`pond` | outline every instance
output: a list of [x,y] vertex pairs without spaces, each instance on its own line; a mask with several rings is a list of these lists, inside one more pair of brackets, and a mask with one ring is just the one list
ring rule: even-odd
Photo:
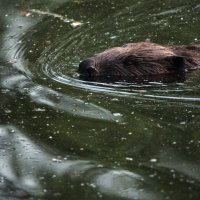
[[23,199],[45,200],[68,199],[73,200],[82,199],[123,200],[127,199],[152,200],[162,200],[166,199],[179,200],[199,200],[200,194],[200,73],[196,72],[188,74],[184,82],[163,83],[159,82],[141,83],[113,82],[97,82],[80,80],[77,71],[78,65],[81,60],[110,47],[119,46],[126,43],[144,41],[148,39],[156,43],[169,45],[180,44],[200,44],[200,0],[185,1],[159,0],[129,0],[125,1],[119,0],[42,0],[27,1],[21,0],[0,0],[0,92],[1,96],[0,109],[0,199],[4,200],[10,199],[14,200]]

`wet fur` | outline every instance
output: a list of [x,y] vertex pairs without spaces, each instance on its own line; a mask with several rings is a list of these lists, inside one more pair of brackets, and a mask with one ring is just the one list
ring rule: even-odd
[[200,45],[176,46],[164,46],[160,45],[150,42],[140,42],[138,43],[130,43],[125,45],[121,47],[117,47],[111,48],[107,50],[81,62],[79,66],[79,73],[84,76],[89,77],[93,77],[95,80],[95,77],[119,77],[134,78],[152,76],[156,75],[156,76],[176,74],[180,76],[184,76],[185,72],[191,71],[200,68]]

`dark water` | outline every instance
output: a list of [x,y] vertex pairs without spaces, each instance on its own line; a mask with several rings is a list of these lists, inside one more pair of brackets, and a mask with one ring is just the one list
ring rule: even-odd
[[106,0],[96,1],[88,0],[60,1],[52,0],[36,1],[10,0],[6,1],[0,0],[0,92],[1,96],[0,107],[0,200],[35,199],[48,200],[53,199],[86,200],[90,199],[117,200],[133,199],[146,200],[161,200],[168,199],[177,200],[200,199],[200,72],[188,74],[184,83],[168,83],[130,84],[121,82],[115,83],[98,83],[80,80],[76,72],[79,61],[109,47],[121,45],[128,42],[143,41],[148,38],[157,43],[164,44],[183,44],[200,43],[200,0],[185,1],[159,0],[140,1],[132,0]]

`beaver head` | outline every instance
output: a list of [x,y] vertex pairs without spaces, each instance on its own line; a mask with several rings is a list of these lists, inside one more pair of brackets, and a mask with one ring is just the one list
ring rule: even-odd
[[135,77],[152,75],[156,75],[184,73],[186,68],[185,58],[179,55],[175,52],[170,47],[164,46],[149,42],[142,42],[138,43],[130,43],[125,45],[121,47],[116,47],[109,49],[90,58],[83,60],[79,65],[78,71],[81,76],[90,77],[111,77],[115,76],[120,77]]

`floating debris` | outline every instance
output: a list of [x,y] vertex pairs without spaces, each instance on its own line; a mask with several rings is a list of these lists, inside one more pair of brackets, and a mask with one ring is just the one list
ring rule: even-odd
[[23,17],[27,17],[31,15],[31,13],[27,11],[23,10],[21,11],[20,11],[19,15]]
[[47,11],[43,11],[35,9],[31,9],[30,12],[37,13],[37,14],[51,16],[55,18],[58,18],[64,22],[70,23],[70,25],[74,28],[75,28],[82,25],[82,22],[76,21],[75,21],[72,19],[68,19],[68,18],[63,16],[59,14],[53,13]]

